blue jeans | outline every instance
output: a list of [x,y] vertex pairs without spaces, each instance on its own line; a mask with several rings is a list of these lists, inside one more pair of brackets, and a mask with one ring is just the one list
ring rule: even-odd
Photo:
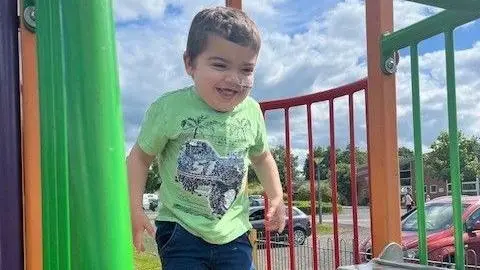
[[183,270],[244,270],[255,270],[252,257],[252,247],[248,238],[248,234],[246,233],[229,243],[221,245],[210,244],[202,239],[193,235],[187,231],[180,225],[174,222],[156,221],[157,230],[156,235],[156,240],[159,254],[162,265],[162,270]]

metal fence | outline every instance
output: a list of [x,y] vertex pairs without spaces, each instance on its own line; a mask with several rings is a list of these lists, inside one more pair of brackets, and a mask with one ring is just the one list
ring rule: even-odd
[[[331,237],[320,237],[317,243],[317,253],[318,263],[316,268],[312,267],[312,262],[314,255],[313,241],[310,237],[303,245],[298,245],[294,247],[296,256],[293,264],[295,268],[300,270],[321,269],[336,269],[335,264],[335,253],[334,242]],[[271,236],[270,250],[271,248],[271,268],[277,270],[290,270],[289,244],[286,236],[277,236]],[[338,253],[340,260],[340,265],[351,265],[355,264],[355,255],[352,248],[353,242],[352,238],[340,239],[339,244]],[[264,270],[268,268],[266,256],[266,243],[264,233],[260,232],[258,234],[256,258],[258,263],[257,270]],[[432,258],[427,261],[427,265],[451,269],[456,269],[454,256],[449,256],[445,258],[442,255],[437,258]],[[480,256],[472,249],[465,249],[465,269],[480,269]],[[372,255],[368,249],[366,252],[359,251],[360,262],[365,263],[372,259]],[[420,264],[420,260],[409,256],[405,252],[404,260],[409,263]],[[446,248],[440,254],[451,254],[451,250]]]
[[[268,112],[279,110],[284,112],[285,154],[286,180],[288,215],[288,235],[293,236],[294,234],[292,223],[293,217],[293,186],[290,137],[290,112],[292,108],[306,108],[306,116],[307,120],[305,124],[308,134],[308,155],[310,183],[310,206],[317,205],[314,163],[312,117],[312,104],[328,104],[328,110],[320,113],[329,115],[329,129],[330,149],[336,149],[335,136],[335,123],[334,110],[339,98],[348,98],[350,165],[350,187],[352,191],[357,191],[356,170],[355,122],[354,103],[354,97],[355,93],[366,95],[367,85],[368,80],[364,79],[353,83],[336,88],[308,95],[279,100],[262,102],[261,107],[268,122]],[[288,246],[284,249],[286,253],[282,255],[282,265],[287,264],[289,270],[294,270],[303,265],[316,269],[320,266],[317,228],[313,225],[312,230],[311,260],[306,262],[298,259],[299,254],[307,253],[302,248],[298,249],[293,245],[293,237],[287,238]],[[336,268],[341,264],[338,216],[338,201],[336,167],[336,151],[330,151],[329,161],[330,183],[332,194],[333,238],[332,242],[333,264]],[[358,241],[358,213],[357,192],[351,192],[353,235],[352,249],[355,262],[359,262]],[[279,269],[277,258],[270,244],[276,239],[271,239],[270,233],[266,233],[265,242],[264,261],[267,269]],[[316,207],[310,207],[311,225],[316,223]],[[265,208],[268,209],[268,200],[265,200]],[[288,258],[284,257],[288,254]]]

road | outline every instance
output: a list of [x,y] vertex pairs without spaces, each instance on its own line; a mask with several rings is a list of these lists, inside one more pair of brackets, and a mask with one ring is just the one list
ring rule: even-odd
[[[370,228],[370,209],[367,207],[365,207],[361,206],[363,207],[358,207],[357,212],[357,217],[358,225],[359,227]],[[338,223],[342,225],[353,225],[353,216],[352,207],[344,206],[342,212],[338,214]],[[333,223],[333,215],[331,214],[323,214],[322,217],[322,222],[325,223]],[[318,214],[317,216],[317,221],[318,219]]]
[[[357,216],[358,226],[365,228],[370,228],[371,225],[370,220],[370,211],[369,207],[359,206],[357,209]],[[343,206],[343,210],[338,216],[338,223],[341,225],[353,225],[353,211],[351,206]],[[322,223],[333,223],[333,214],[322,214]],[[403,215],[406,211],[405,209],[401,209],[400,214]],[[318,221],[318,214],[317,219]]]

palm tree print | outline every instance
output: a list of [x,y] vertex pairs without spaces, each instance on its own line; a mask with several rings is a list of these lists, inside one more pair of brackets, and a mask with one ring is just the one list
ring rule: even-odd
[[247,138],[248,134],[248,132],[251,128],[251,124],[249,120],[245,118],[241,119],[236,119],[229,128],[230,130],[229,134],[234,134],[238,136],[240,140],[244,140]]
[[210,130],[213,134],[214,126],[218,124],[218,122],[214,120],[207,121],[207,116],[203,115],[200,116],[194,119],[190,117],[181,121],[181,126],[184,131],[188,131],[193,132],[193,138],[195,139],[199,133],[203,135],[204,130]]

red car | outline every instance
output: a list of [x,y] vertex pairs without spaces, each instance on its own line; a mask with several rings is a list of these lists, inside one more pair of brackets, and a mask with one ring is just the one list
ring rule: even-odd
[[[425,213],[427,237],[428,260],[437,262],[450,263],[455,263],[455,250],[454,237],[452,198],[447,196],[429,201],[425,205]],[[465,252],[466,256],[466,263],[471,266],[476,266],[480,268],[480,196],[462,196]],[[404,248],[404,256],[406,260],[412,262],[418,261],[417,211],[414,209],[402,216],[401,226],[402,234],[402,245]],[[364,262],[371,260],[371,239],[368,239],[361,244],[360,249]]]

